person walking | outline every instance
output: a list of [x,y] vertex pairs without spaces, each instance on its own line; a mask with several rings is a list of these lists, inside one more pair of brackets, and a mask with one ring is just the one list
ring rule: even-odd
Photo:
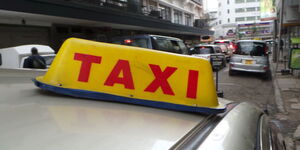
[[25,59],[24,63],[23,68],[29,68],[42,69],[46,69],[46,64],[45,59],[38,54],[38,49],[35,47],[34,46],[31,50],[31,54],[33,55],[30,56],[26,59]]

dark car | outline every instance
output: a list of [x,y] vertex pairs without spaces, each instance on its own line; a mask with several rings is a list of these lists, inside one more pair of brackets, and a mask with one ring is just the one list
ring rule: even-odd
[[136,35],[132,36],[128,36],[116,37],[112,39],[112,43],[117,44],[132,46],[140,47],[145,48],[154,49],[156,50],[168,52],[182,54],[188,54],[188,51],[186,46],[181,39],[176,38],[172,37],[156,35]]

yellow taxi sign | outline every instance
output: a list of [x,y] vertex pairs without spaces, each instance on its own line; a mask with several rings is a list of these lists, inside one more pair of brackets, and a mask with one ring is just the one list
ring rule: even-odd
[[209,61],[193,57],[151,50],[142,48],[126,46],[97,42],[74,38],[66,40],[59,51],[50,68],[44,76],[37,77],[34,81],[38,87],[58,93],[79,97],[121,102],[138,104],[155,107],[185,111],[205,113],[217,113],[225,111],[225,106],[219,105],[214,84],[211,66]]

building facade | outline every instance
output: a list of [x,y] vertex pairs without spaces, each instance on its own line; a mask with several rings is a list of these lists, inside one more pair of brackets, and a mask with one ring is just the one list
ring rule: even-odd
[[267,39],[272,37],[272,31],[273,25],[272,21],[261,21],[260,16],[260,0],[218,0],[218,14],[217,25],[213,28],[215,28],[215,37],[218,38],[222,37],[229,39],[251,39],[256,38],[263,39]]
[[[285,63],[286,64],[286,68],[285,69],[289,70],[291,74],[299,78],[300,78],[300,57],[299,53],[295,54],[298,55],[294,57],[294,60],[291,60],[292,56],[291,54],[294,49],[296,49],[300,52],[300,1],[292,0],[276,0],[277,17],[275,28],[274,41],[275,41],[273,53],[273,61],[276,62],[276,71],[282,71],[279,66]],[[298,66],[296,69],[290,66],[292,61],[296,66]]]
[[169,21],[173,23],[189,26],[194,26],[195,19],[196,20],[201,19],[203,16],[203,11],[202,0],[150,0],[143,0],[142,2],[143,12],[145,15],[156,16],[160,17],[161,19]]
[[197,19],[201,18],[202,12],[202,0],[113,0],[9,0],[11,1],[2,2],[0,6],[0,48],[25,44],[44,44],[49,45],[57,51],[61,44],[66,39],[70,37],[77,37],[91,40],[107,42],[114,36],[118,36],[140,34],[157,34],[177,37],[186,40],[199,40],[201,35],[213,34],[212,32],[197,26]]

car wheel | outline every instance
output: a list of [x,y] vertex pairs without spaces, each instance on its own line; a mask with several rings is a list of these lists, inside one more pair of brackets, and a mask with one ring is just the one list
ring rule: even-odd
[[270,80],[271,79],[271,75],[270,71],[268,71],[262,74],[262,79],[265,80]]
[[229,70],[229,76],[233,76],[237,73],[235,71],[231,70]]
[[223,60],[223,65],[222,65],[224,69],[226,66],[226,59]]

